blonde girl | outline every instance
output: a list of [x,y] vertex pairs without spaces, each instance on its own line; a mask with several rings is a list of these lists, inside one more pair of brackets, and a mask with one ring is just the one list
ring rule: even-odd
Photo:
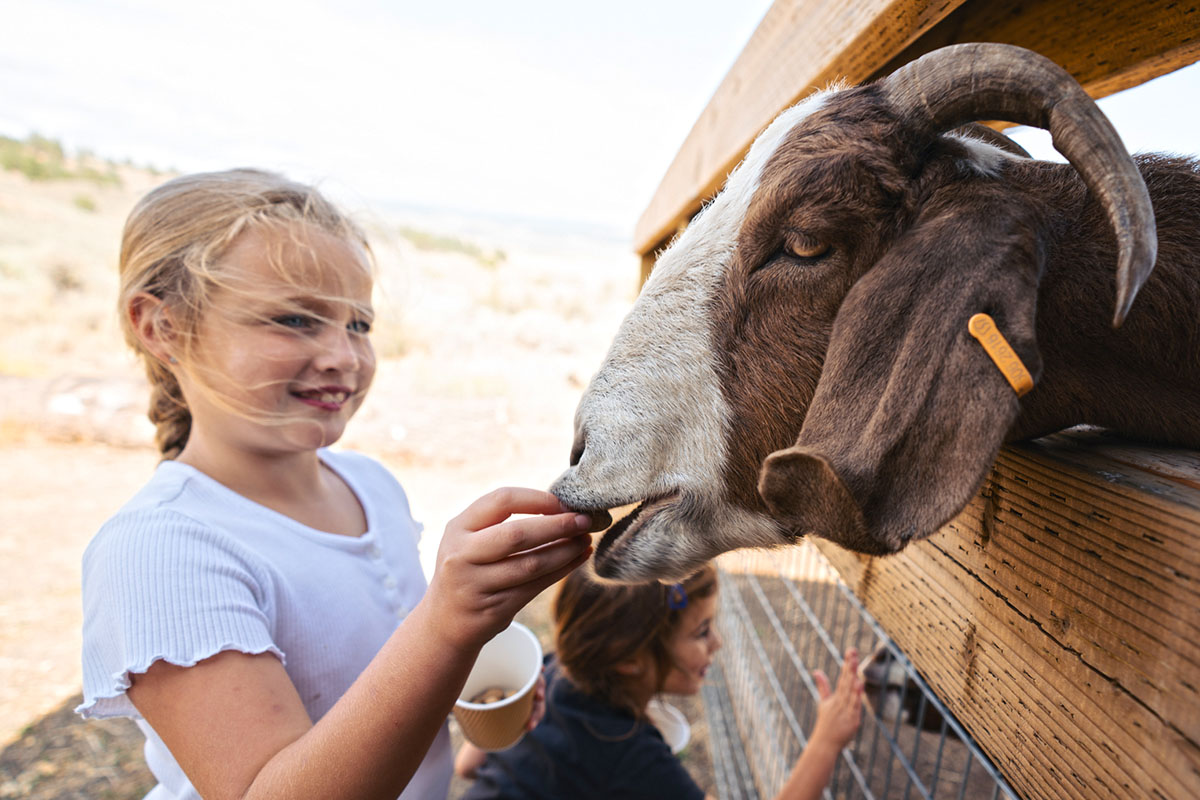
[[146,760],[159,782],[150,798],[346,798],[445,797],[452,768],[446,718],[481,645],[503,628],[527,601],[587,559],[592,519],[565,511],[553,496],[533,489],[505,488],[479,498],[447,526],[428,588],[420,570],[416,548],[420,526],[412,519],[404,490],[379,463],[358,454],[330,450],[368,391],[376,364],[370,342],[372,278],[370,249],[361,231],[314,189],[266,171],[237,170],[180,177],[151,192],[131,211],[121,249],[120,313],[127,340],[144,362],[153,392],[150,411],[163,459],[148,483],[96,535],[84,555],[84,717],[132,716],[146,735]]
[[[722,641],[715,625],[719,581],[714,566],[708,565],[679,584],[618,585],[600,581],[585,567],[564,579],[555,603],[555,655],[548,660],[546,711],[538,726],[512,749],[488,755],[466,744],[455,761],[459,775],[477,778],[463,800],[531,800],[611,798],[700,800],[705,797],[646,713],[653,697],[660,693],[691,695],[698,693]],[[855,735],[861,720],[862,683],[857,674],[858,653],[848,651],[835,690],[822,672],[814,675],[821,696],[815,726],[780,795],[780,800],[816,800],[827,785],[840,752]]]

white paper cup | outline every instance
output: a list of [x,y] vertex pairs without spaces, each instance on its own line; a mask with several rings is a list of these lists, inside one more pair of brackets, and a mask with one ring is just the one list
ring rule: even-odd
[[[454,714],[468,740],[481,749],[491,751],[506,749],[519,741],[523,734],[531,712],[535,687],[542,668],[542,649],[536,636],[527,627],[515,622],[483,646],[454,708]],[[492,687],[499,687],[515,693],[495,703],[472,703],[469,699]]]

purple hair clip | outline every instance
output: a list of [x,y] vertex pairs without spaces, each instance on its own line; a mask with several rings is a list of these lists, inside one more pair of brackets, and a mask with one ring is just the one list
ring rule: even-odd
[[672,610],[680,610],[686,607],[688,603],[688,598],[682,583],[676,583],[669,586],[667,598],[668,607]]

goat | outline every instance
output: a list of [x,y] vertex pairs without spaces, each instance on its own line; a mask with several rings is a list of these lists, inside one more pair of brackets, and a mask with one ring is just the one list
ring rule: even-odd
[[[578,405],[570,467],[550,488],[568,507],[589,511],[641,503],[601,537],[593,562],[598,575],[623,582],[678,579],[721,552],[741,547],[784,545],[810,533],[867,554],[891,554],[937,530],[961,511],[979,489],[1002,444],[1088,423],[1145,439],[1200,447],[1200,170],[1193,160],[1154,155],[1131,158],[1104,114],[1067,73],[1040,55],[1008,45],[970,43],[936,50],[873,84],[821,91],[787,110],[761,133],[723,188],[662,255]],[[1004,120],[1046,128],[1069,165],[1031,160],[959,131],[975,120]],[[968,329],[968,320],[985,312],[1034,387],[1021,398]]]
[[901,661],[897,659],[886,644],[880,644],[863,662],[859,670],[864,687],[864,696],[876,717],[893,725],[895,731],[897,723],[913,726],[924,731],[939,732],[952,738],[959,738],[956,728],[948,725],[941,709],[927,701],[921,686]]

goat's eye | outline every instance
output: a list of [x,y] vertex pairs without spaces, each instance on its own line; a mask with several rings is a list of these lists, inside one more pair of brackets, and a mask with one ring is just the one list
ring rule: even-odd
[[814,260],[826,255],[830,249],[829,245],[805,234],[790,232],[784,238],[782,250],[788,256],[802,260]]

